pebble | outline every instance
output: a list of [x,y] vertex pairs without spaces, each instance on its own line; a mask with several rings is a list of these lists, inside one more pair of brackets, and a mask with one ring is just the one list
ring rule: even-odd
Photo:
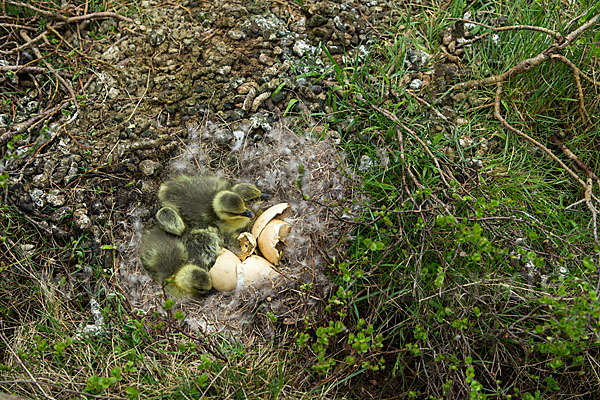
[[423,85],[423,82],[419,79],[414,79],[414,80],[410,82],[409,87],[411,89],[416,90],[420,89]]
[[146,176],[153,176],[159,164],[156,162],[152,160],[144,160],[140,162],[139,167],[141,173]]
[[416,71],[423,68],[431,59],[431,55],[422,50],[419,49],[407,48],[404,63],[408,70]]
[[274,104],[278,104],[286,98],[287,94],[287,92],[283,89],[278,92],[271,95],[271,100],[273,103]]
[[367,155],[363,155],[360,159],[360,163],[358,168],[360,172],[365,172],[372,168],[374,163],[372,159]]
[[232,69],[232,67],[228,65],[225,65],[217,70],[217,73],[223,76],[229,75]]
[[163,30],[161,29],[157,29],[159,30],[153,30],[148,33],[148,42],[154,47],[156,47],[160,45],[166,40],[166,36]]
[[63,206],[54,211],[51,216],[51,220],[58,223],[62,221],[66,218],[71,214],[71,208],[68,206]]
[[43,207],[45,194],[41,189],[35,188],[30,192],[30,196],[33,203],[36,207],[41,208]]
[[259,106],[270,96],[270,92],[265,92],[256,97],[252,103],[251,110],[251,112],[255,112],[257,111]]
[[51,206],[56,207],[60,207],[64,205],[66,201],[65,196],[60,194],[59,190],[54,190],[46,196],[46,200]]
[[241,40],[245,38],[245,35],[241,30],[237,29],[231,29],[227,34],[231,39],[236,40]]
[[82,230],[86,230],[91,227],[91,221],[88,215],[87,214],[87,210],[83,208],[79,208],[74,211],[73,216],[73,221],[75,225],[76,226],[80,229]]
[[303,57],[306,53],[307,52],[312,49],[312,46],[301,40],[299,40],[294,44],[293,48],[293,52],[299,57]]
[[268,56],[266,54],[262,53],[259,57],[259,62],[264,65],[270,66],[273,65],[274,61]]

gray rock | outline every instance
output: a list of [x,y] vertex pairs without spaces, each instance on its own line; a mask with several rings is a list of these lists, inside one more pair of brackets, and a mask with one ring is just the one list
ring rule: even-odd
[[156,47],[160,45],[166,40],[166,36],[163,30],[161,29],[157,29],[159,30],[153,30],[148,33],[148,42],[154,47]]
[[422,50],[418,49],[408,48],[406,51],[404,63],[408,70],[416,71],[424,67],[431,59],[431,55]]
[[419,79],[414,79],[414,80],[410,82],[409,87],[411,89],[416,90],[420,89],[423,85],[423,82]]
[[280,90],[280,91],[271,95],[271,100],[273,103],[274,104],[278,104],[286,98],[287,94],[288,93],[284,90]]
[[245,38],[245,33],[238,29],[231,29],[227,34],[231,39],[236,40],[241,40]]
[[71,214],[71,208],[67,206],[64,206],[57,209],[57,210],[52,213],[50,217],[52,221],[57,222],[61,222]]
[[44,201],[45,193],[41,190],[37,188],[36,188],[32,190],[31,189],[30,196],[33,203],[36,207],[41,208],[44,206]]
[[320,15],[314,15],[308,20],[307,25],[309,28],[313,28],[318,27],[324,25],[328,22],[328,18]]
[[46,200],[51,206],[56,207],[60,207],[64,205],[66,200],[65,201],[65,196],[61,194],[58,190],[54,190],[46,196]]
[[293,52],[299,57],[303,57],[308,51],[312,50],[312,46],[311,46],[302,40],[297,40],[299,41],[296,41],[293,47]]
[[358,168],[359,171],[364,172],[365,172],[372,168],[374,164],[373,160],[367,155],[363,155],[360,159],[360,164]]
[[303,87],[308,85],[308,82],[306,78],[300,78],[296,80],[296,85],[299,87]]
[[263,53],[261,53],[259,57],[259,61],[261,64],[269,66],[273,65],[274,61],[270,57]]
[[80,208],[75,210],[73,214],[73,221],[75,224],[75,226],[82,230],[86,230],[90,228],[92,224],[90,219],[85,208]]
[[146,176],[153,176],[159,164],[156,162],[152,160],[142,160],[139,165],[139,169],[142,174]]

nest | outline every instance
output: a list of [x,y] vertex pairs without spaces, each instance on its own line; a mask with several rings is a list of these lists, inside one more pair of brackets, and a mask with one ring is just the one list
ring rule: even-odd
[[[212,174],[227,178],[234,182],[251,182],[273,196],[271,200],[257,205],[262,210],[281,202],[289,202],[293,217],[285,219],[292,224],[277,277],[264,279],[249,286],[229,292],[214,292],[200,299],[180,299],[177,304],[186,314],[186,322],[193,330],[201,329],[207,333],[220,333],[236,339],[243,332],[252,332],[267,339],[273,335],[270,325],[261,323],[268,311],[285,325],[294,325],[302,321],[306,314],[318,311],[332,286],[327,271],[332,258],[342,252],[347,241],[347,219],[352,217],[342,205],[348,204],[353,195],[354,180],[346,171],[344,158],[330,139],[317,139],[297,135],[282,122],[274,127],[262,125],[262,139],[250,144],[250,138],[257,134],[257,124],[244,124],[232,132],[210,123],[200,128],[196,125],[189,126],[186,147],[171,162],[164,180],[181,173],[196,174]],[[132,238],[124,249],[126,261],[119,271],[121,287],[134,307],[145,312],[164,312],[161,307],[165,297],[162,288],[150,279],[139,260],[139,247],[142,231],[153,223],[151,210],[131,210],[135,217]],[[301,285],[312,284],[310,296],[301,292]],[[225,140],[228,132],[230,132],[230,141]]]

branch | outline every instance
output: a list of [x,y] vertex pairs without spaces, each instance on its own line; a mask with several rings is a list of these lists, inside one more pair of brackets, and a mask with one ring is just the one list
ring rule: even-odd
[[128,23],[134,23],[130,18],[125,17],[113,12],[97,12],[80,16],[70,17],[66,17],[60,14],[38,8],[32,5],[11,0],[5,0],[7,4],[28,8],[36,12],[53,18],[61,21],[66,24],[76,22],[93,19],[113,18],[124,21]]
[[504,81],[515,75],[525,72],[539,65],[554,54],[556,54],[570,44],[575,39],[588,29],[595,24],[600,17],[600,14],[598,14],[574,31],[569,34],[561,41],[555,39],[555,43],[537,55],[522,61],[508,70],[501,74],[478,80],[473,80],[457,84],[451,89],[456,90],[470,89],[482,85],[493,84]]
[[585,190],[587,187],[586,183],[573,171],[561,160],[555,155],[544,145],[523,132],[515,128],[506,121],[502,115],[500,109],[500,100],[503,86],[501,81],[497,83],[497,87],[494,108],[494,115],[506,128],[524,138],[535,145],[541,149],[555,161],[573,177]]
[[22,66],[16,65],[18,66],[0,66],[0,72],[12,71],[16,73],[31,73],[38,74],[47,73],[51,72],[56,74],[57,73],[63,76],[68,78],[72,78],[72,74],[62,71],[49,70],[49,69],[43,67],[31,66]]

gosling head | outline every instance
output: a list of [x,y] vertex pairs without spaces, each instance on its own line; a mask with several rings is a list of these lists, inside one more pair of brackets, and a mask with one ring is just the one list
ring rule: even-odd
[[241,183],[233,186],[231,190],[239,195],[246,202],[252,201],[260,199],[263,200],[267,200],[271,198],[270,194],[263,192],[254,185],[249,183]]
[[158,224],[160,228],[164,231],[172,234],[178,236],[182,235],[186,228],[185,224],[182,219],[179,215],[173,208],[169,207],[164,207],[159,209],[155,217]]
[[207,271],[194,264],[186,264],[180,268],[173,278],[173,283],[175,287],[173,292],[177,294],[177,297],[190,296],[196,296],[204,294],[212,288],[212,283],[211,278]]
[[213,209],[218,219],[217,225],[218,225],[222,232],[232,233],[247,226],[254,214],[246,206],[244,201],[241,196],[234,192],[230,191],[221,191],[213,198]]

